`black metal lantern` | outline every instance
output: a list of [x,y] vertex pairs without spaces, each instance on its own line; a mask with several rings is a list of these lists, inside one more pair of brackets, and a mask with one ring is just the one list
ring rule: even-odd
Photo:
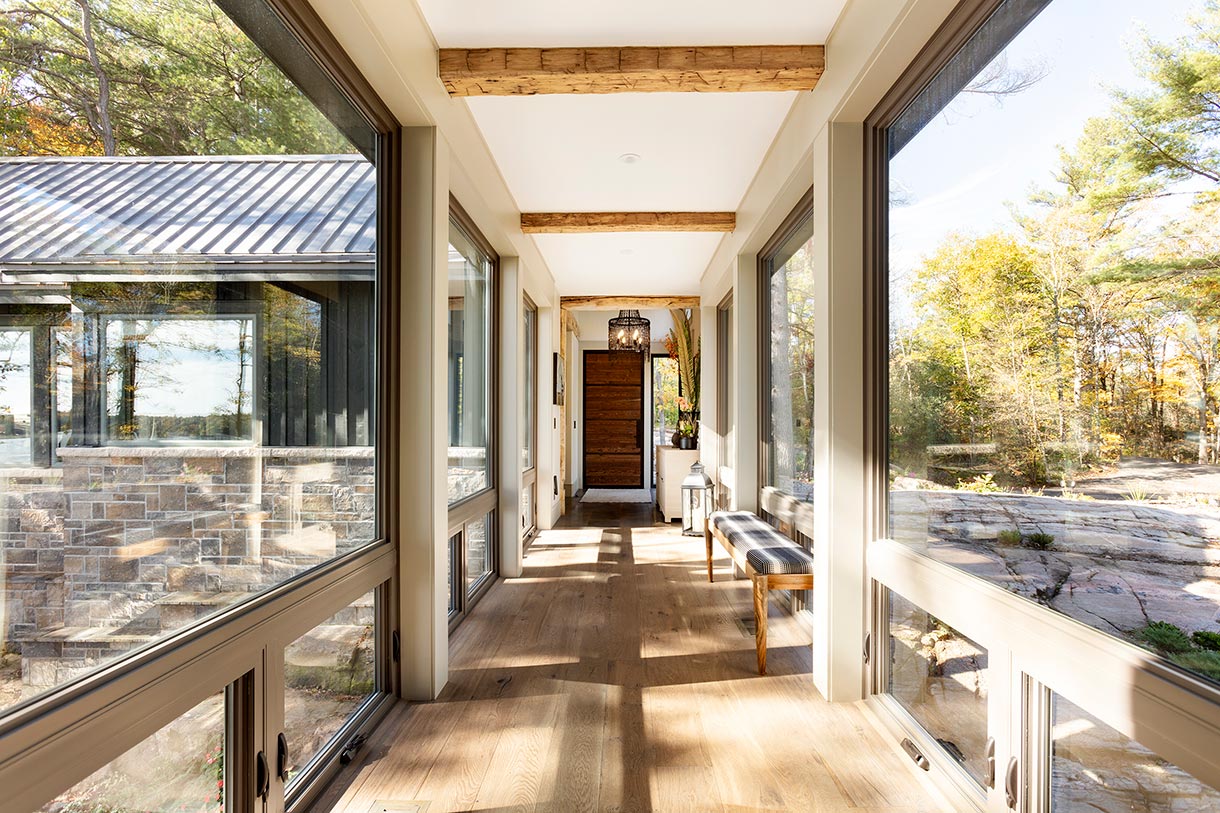
[[621,351],[645,353],[651,348],[650,331],[650,320],[641,317],[638,310],[620,310],[619,315],[609,320],[608,325],[608,346],[611,351]]
[[713,504],[713,483],[707,475],[701,462],[697,462],[691,466],[690,472],[684,479],[681,486],[682,496],[682,534],[692,536],[703,536],[710,509]]

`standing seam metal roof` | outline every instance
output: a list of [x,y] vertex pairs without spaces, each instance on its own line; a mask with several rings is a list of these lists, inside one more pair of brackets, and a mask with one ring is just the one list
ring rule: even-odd
[[375,252],[376,196],[374,167],[360,155],[291,156],[0,158],[0,271],[12,274],[75,274],[148,269],[211,270],[220,275],[241,269],[257,271],[258,267],[300,268],[306,276],[342,266],[341,274],[371,278]]

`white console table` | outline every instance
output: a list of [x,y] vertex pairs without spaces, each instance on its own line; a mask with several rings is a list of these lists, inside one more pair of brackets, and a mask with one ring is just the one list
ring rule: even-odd
[[682,501],[681,484],[690,471],[691,466],[699,460],[699,450],[685,450],[666,445],[657,447],[657,495],[658,507],[666,522],[682,516]]

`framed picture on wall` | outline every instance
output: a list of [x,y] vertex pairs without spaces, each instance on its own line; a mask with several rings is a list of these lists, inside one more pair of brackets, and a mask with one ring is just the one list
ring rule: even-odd
[[565,366],[559,352],[553,353],[553,380],[554,384],[553,401],[553,405],[563,406],[564,404],[566,386],[565,375]]

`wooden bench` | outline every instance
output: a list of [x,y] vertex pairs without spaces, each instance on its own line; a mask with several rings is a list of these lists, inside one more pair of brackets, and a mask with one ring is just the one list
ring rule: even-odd
[[758,667],[760,676],[766,673],[766,659],[768,600],[769,590],[809,590],[813,588],[813,555],[799,544],[776,530],[752,512],[716,512],[709,517],[705,530],[705,539],[709,582],[714,582],[712,538],[719,541],[736,564],[752,581]]

